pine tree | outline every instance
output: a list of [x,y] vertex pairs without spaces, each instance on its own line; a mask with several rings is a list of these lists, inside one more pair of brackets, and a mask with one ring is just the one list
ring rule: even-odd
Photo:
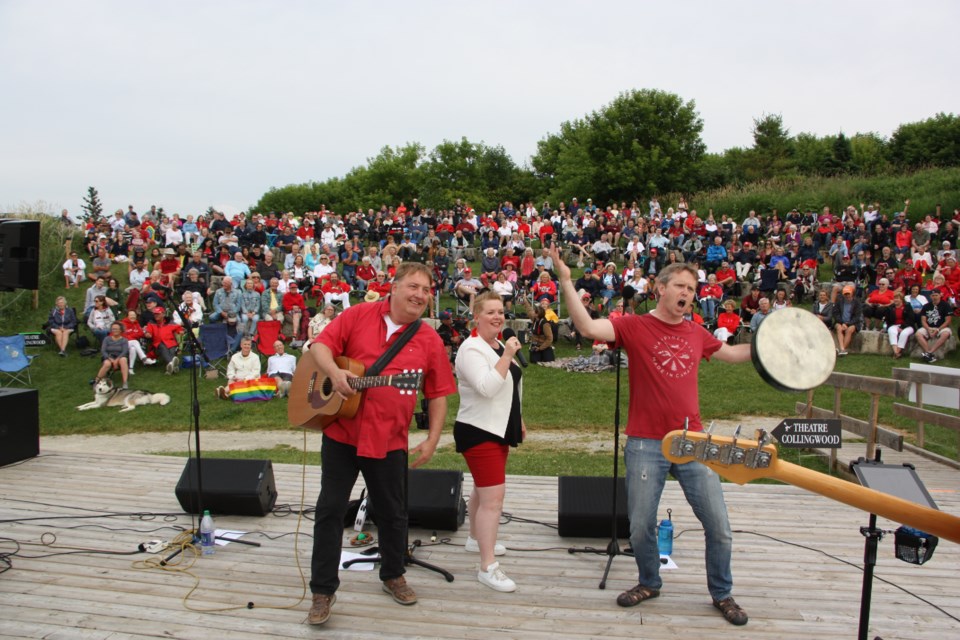
[[103,208],[99,198],[99,194],[95,187],[89,186],[87,195],[84,199],[84,203],[82,208],[85,213],[80,217],[86,222],[91,222],[95,225],[99,223],[103,214]]

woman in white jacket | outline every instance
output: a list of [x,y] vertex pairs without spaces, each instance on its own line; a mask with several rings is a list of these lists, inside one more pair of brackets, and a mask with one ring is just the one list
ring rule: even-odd
[[472,310],[475,326],[470,336],[459,348],[456,360],[456,372],[459,382],[460,404],[454,428],[455,447],[465,458],[474,480],[474,488],[469,500],[470,532],[466,545],[467,551],[480,552],[479,581],[497,591],[513,592],[517,585],[503,573],[493,556],[505,554],[506,549],[496,541],[505,490],[505,468],[509,447],[518,445],[525,437],[526,429],[521,415],[522,371],[512,358],[522,348],[519,340],[514,336],[501,343],[499,339],[505,320],[503,302],[496,293],[486,292],[476,297]]

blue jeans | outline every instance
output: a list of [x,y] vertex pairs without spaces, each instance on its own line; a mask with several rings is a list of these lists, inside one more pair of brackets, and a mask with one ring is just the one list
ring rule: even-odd
[[640,585],[659,590],[662,586],[657,539],[657,511],[668,472],[679,481],[686,498],[704,528],[706,541],[705,557],[708,589],[715,601],[730,597],[732,590],[732,574],[731,570],[732,536],[719,478],[712,470],[698,462],[674,465],[662,455],[660,440],[629,437],[624,452],[631,545],[638,568]]

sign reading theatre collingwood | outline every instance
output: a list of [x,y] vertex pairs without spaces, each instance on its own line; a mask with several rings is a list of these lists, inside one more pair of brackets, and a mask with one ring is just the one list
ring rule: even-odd
[[816,420],[812,419],[784,419],[772,432],[782,446],[793,448],[838,448],[842,447],[841,428],[841,421],[837,419]]

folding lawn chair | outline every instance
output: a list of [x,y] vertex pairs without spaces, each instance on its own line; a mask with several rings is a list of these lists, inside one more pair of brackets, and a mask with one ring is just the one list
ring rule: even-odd
[[26,385],[32,384],[30,369],[31,361],[37,356],[28,356],[25,352],[25,342],[24,335],[17,335],[0,337],[0,373],[8,384],[16,383]]
[[227,334],[227,325],[223,323],[200,324],[198,338],[206,354],[209,364],[225,376],[229,358],[231,354],[229,346],[230,340]]
[[282,340],[281,333],[282,325],[280,321],[274,320],[268,321],[260,321],[257,325],[256,335],[254,337],[254,345],[259,353],[265,356],[271,356],[275,354],[274,343],[278,338]]

